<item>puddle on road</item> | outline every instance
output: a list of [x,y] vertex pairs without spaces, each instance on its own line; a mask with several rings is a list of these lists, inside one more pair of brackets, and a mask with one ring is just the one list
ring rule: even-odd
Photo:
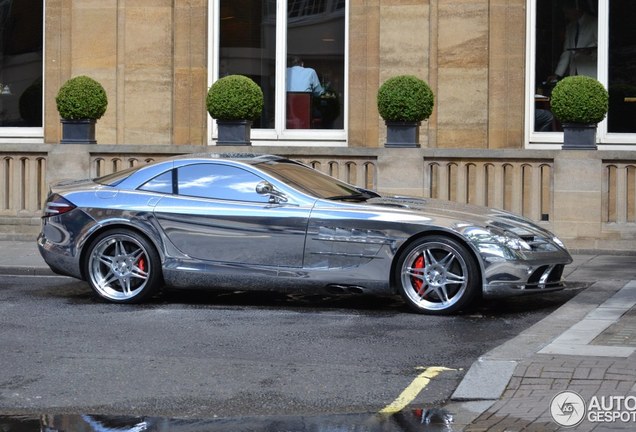
[[453,432],[452,416],[447,410],[434,408],[430,410],[417,409],[398,413],[390,416],[374,414],[351,414],[320,416],[300,416],[223,418],[209,419],[185,419],[154,417],[137,417],[86,415],[54,415],[48,414],[39,416],[0,416],[0,431],[5,432],[140,432],[144,431],[169,432],[229,432],[252,431],[277,432],[413,432],[417,431],[428,432]]

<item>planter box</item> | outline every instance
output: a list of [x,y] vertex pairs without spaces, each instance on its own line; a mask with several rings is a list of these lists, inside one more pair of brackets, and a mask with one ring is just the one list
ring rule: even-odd
[[597,124],[563,123],[564,137],[564,142],[562,148],[564,150],[597,150],[596,139]]
[[251,145],[251,129],[252,121],[247,120],[227,121],[217,120],[218,132],[218,140],[217,145],[230,145],[234,146],[239,145]]
[[387,139],[385,147],[390,148],[415,148],[420,147],[419,140],[419,130],[421,122],[392,122],[386,121],[387,131]]
[[95,135],[95,128],[96,120],[92,119],[85,119],[73,120],[61,119],[62,129],[62,138],[59,144],[96,144]]

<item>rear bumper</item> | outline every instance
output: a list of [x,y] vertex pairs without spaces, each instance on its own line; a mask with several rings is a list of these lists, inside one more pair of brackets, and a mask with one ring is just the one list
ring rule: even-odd
[[43,233],[40,233],[37,240],[38,249],[43,259],[53,272],[61,275],[74,277],[79,279],[83,279],[80,267],[79,259],[76,255],[76,251],[71,247],[63,246],[49,241]]

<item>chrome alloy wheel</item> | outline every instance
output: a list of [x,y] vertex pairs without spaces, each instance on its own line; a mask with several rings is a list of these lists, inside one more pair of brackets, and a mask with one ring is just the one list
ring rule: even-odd
[[474,294],[474,263],[463,247],[448,239],[440,237],[423,240],[417,243],[411,248],[400,262],[400,278],[402,294],[411,307],[421,312],[442,313],[449,313],[462,307],[471,300]]
[[101,297],[113,301],[123,302],[130,301],[140,296],[148,284],[153,264],[146,246],[135,236],[124,233],[113,233],[99,238],[91,250],[87,268],[90,282],[93,288]]

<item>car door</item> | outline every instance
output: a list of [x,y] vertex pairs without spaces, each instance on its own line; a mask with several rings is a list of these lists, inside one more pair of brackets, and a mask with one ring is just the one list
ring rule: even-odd
[[311,209],[291,202],[283,203],[269,203],[269,196],[256,193],[256,185],[263,180],[257,174],[242,167],[218,163],[200,163],[179,167],[144,185],[141,189],[157,191],[172,182],[170,189],[173,193],[167,194],[159,201],[154,210],[155,217],[168,239],[181,251],[192,258],[217,262],[280,267],[301,267],[303,262],[303,252],[308,220]]

